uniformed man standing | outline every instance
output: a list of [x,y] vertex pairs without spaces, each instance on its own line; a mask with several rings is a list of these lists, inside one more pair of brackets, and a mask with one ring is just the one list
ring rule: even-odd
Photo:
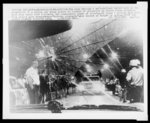
[[26,77],[28,84],[27,83],[27,88],[29,93],[30,101],[31,104],[38,104],[40,101],[39,96],[40,98],[40,83],[38,71],[38,61],[33,61],[32,65],[31,67],[27,69],[26,73]]
[[129,65],[131,68],[127,74],[126,79],[129,83],[129,87],[128,91],[129,90],[128,92],[130,96],[130,102],[139,102],[143,101],[143,86],[144,82],[143,73],[143,69],[140,65],[140,61],[136,59],[134,59],[130,61]]

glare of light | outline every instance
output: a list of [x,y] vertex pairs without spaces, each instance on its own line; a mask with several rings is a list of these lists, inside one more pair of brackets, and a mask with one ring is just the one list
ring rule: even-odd
[[74,79],[74,76],[71,76],[71,79]]
[[113,59],[117,59],[118,57],[117,53],[113,52],[111,54],[111,58]]
[[83,58],[86,59],[88,58],[88,54],[83,54]]
[[44,51],[42,50],[40,50],[36,55],[37,58],[44,58],[45,56]]
[[109,67],[109,65],[105,63],[104,66],[105,69],[108,69]]
[[121,69],[122,74],[123,73],[126,73],[126,70],[125,69]]
[[112,60],[113,58],[118,62],[121,67],[122,69],[123,67],[118,58],[118,55],[115,53],[114,52],[109,45],[107,45],[111,52],[113,57],[112,56]]
[[137,31],[138,30],[139,31],[143,29],[142,24],[144,24],[143,20],[141,19],[135,19],[131,20],[127,20],[127,22],[126,20],[127,26],[128,29]]
[[[126,34],[130,31],[134,32],[136,33],[132,33],[136,36],[141,36],[144,31],[144,26],[145,22],[143,22],[143,19],[138,19],[140,18],[136,19],[128,19],[130,20],[127,19],[123,25],[124,25],[124,27],[122,31],[118,34],[118,37],[123,38],[125,38],[123,37],[127,35]],[[143,41],[141,40],[140,40],[141,42]]]
[[88,72],[91,72],[92,70],[91,66],[87,64],[86,63],[86,68]]

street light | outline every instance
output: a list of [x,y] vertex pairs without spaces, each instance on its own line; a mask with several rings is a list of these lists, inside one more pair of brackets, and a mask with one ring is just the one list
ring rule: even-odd
[[108,69],[109,67],[109,65],[105,63],[104,66],[105,69]]
[[111,58],[113,59],[117,59],[118,58],[118,54],[114,52],[111,53]]
[[83,58],[86,59],[89,57],[88,54],[83,54]]
[[91,66],[87,64],[86,63],[86,68],[88,72],[91,72],[92,70]]
[[125,69],[121,69],[122,74],[123,73],[126,73],[126,70]]

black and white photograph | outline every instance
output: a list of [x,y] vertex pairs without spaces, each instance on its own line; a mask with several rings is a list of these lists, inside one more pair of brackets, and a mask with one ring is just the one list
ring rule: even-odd
[[9,115],[5,114],[5,116],[11,119],[16,118],[26,119],[31,118],[36,119],[60,119],[79,119],[91,119],[95,118],[98,119],[110,117],[110,119],[118,118],[133,119],[133,116],[137,114],[136,118],[147,119],[147,114],[145,113],[147,110],[147,82],[146,78],[147,74],[146,53],[147,55],[146,46],[147,42],[146,38],[147,31],[145,28],[146,22],[145,18],[91,18],[68,19],[38,20],[11,20],[5,21],[7,30],[3,33],[8,35],[3,41],[8,41],[4,48],[6,55],[3,56],[4,73],[4,89],[3,93],[4,97],[3,104],[8,109]]

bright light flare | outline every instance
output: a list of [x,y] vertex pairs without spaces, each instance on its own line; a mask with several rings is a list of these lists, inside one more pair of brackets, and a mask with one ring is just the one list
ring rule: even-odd
[[88,72],[91,72],[92,70],[91,66],[87,64],[86,63],[86,68]]
[[104,66],[105,69],[108,69],[109,67],[109,65],[105,63]]
[[46,58],[51,57],[51,60],[54,61],[55,61],[56,57],[57,58],[55,53],[54,48],[47,45],[46,45],[44,49],[40,50],[36,55],[36,56],[38,59],[42,58]]
[[122,74],[123,73],[126,73],[126,70],[125,69],[121,69]]
[[83,58],[86,59],[89,57],[88,54],[83,54]]
[[44,58],[45,56],[45,54],[43,50],[40,50],[36,55],[37,58]]
[[71,76],[72,81],[74,78],[74,76]]
[[114,52],[111,53],[111,58],[113,59],[117,59],[118,58],[118,54]]

